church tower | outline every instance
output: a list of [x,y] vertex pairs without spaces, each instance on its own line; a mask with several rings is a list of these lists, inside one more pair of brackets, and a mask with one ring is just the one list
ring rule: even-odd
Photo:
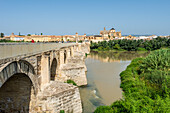
[[78,43],[78,35],[77,31],[75,37],[76,39],[76,43]]

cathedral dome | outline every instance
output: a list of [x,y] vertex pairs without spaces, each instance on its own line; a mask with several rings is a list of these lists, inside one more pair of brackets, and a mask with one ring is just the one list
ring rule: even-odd
[[112,30],[116,30],[113,28],[109,29]]

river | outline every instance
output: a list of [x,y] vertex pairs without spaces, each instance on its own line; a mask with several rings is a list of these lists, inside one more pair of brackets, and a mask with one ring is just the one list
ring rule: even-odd
[[122,98],[122,91],[120,88],[120,78],[119,74],[124,70],[125,70],[128,65],[130,64],[131,60],[137,57],[144,57],[148,55],[148,52],[98,52],[91,52],[90,55],[88,55],[85,61],[87,68],[87,77],[88,85],[83,87],[80,87],[80,91],[83,107],[83,113],[92,113],[98,106],[103,105],[111,105],[113,102]]

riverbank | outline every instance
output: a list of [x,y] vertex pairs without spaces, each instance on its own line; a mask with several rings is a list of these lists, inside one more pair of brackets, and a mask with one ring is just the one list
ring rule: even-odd
[[97,108],[95,112],[96,113],[103,113],[124,112],[170,112],[170,107],[169,109],[170,103],[170,91],[168,90],[170,87],[170,64],[169,66],[170,58],[170,49],[165,49],[167,50],[163,50],[155,51],[150,54],[145,58],[138,58],[134,59],[131,63],[127,68],[127,69],[120,74],[121,80],[121,87],[124,93],[124,99],[115,102],[110,106],[102,106]]
[[90,52],[85,61],[86,62],[87,72],[87,77],[88,85],[80,88],[80,93],[83,105],[83,113],[90,113],[94,112],[97,107],[103,105],[108,105],[112,104],[112,102],[119,100],[122,98],[122,90],[120,87],[120,78],[119,74],[124,70],[125,70],[128,65],[130,64],[131,60],[137,57],[144,57],[148,55],[148,53],[128,52],[129,51],[125,52],[106,52],[108,53],[102,52]]
[[[105,53],[110,52],[140,52],[141,53],[155,51],[155,50],[151,50],[151,51],[143,49],[142,49],[135,51],[129,51],[122,49],[118,50],[114,49],[110,50],[103,50],[95,49],[91,49],[92,52],[107,52]],[[163,47],[159,49],[156,50],[165,49],[168,49],[168,47]]]
[[125,40],[127,39],[119,40],[115,40],[103,41],[96,43],[91,42],[91,47],[90,45],[91,50],[96,51],[115,51],[113,52],[120,51],[152,51],[157,50],[162,48],[166,48],[170,47],[170,38],[161,38],[160,37],[150,40]]

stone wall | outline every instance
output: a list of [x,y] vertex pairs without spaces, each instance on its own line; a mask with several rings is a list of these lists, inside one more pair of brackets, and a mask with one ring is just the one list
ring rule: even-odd
[[87,69],[83,66],[85,65],[78,64],[65,64],[67,65],[62,65],[61,74],[62,75],[56,78],[56,79],[60,81],[64,81],[66,82],[68,80],[73,80],[78,86],[87,85],[86,72],[85,74],[86,70]]
[[73,80],[78,86],[87,85],[87,81],[86,74],[87,69],[85,63],[85,54],[86,53],[82,52],[75,51],[74,53],[74,57],[70,57],[67,59],[67,63],[66,64],[62,64],[60,67],[60,75],[56,77],[56,80],[62,81]]
[[82,108],[80,96],[79,92],[78,87],[65,83],[54,81],[53,81],[45,87],[42,92],[37,95],[37,102],[34,109],[31,109],[31,112],[34,113],[58,113],[62,110],[66,111],[64,112],[67,113],[82,113]]

